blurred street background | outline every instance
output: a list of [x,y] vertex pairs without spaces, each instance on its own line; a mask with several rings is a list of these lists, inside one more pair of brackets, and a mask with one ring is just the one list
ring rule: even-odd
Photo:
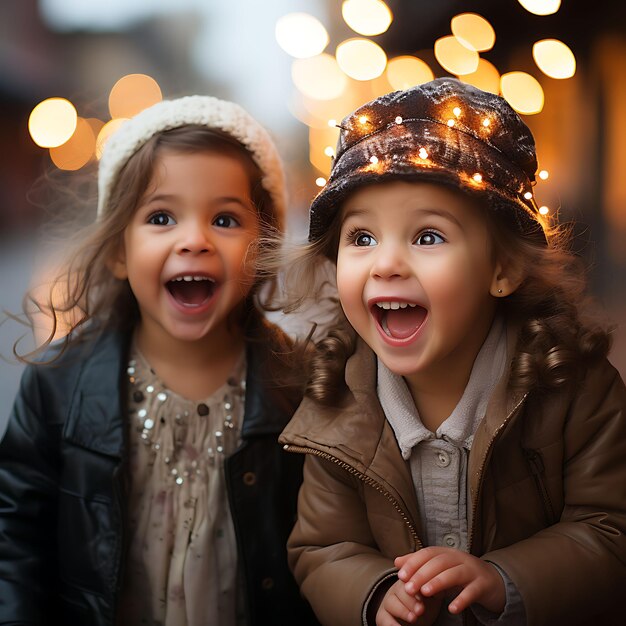
[[[591,3],[580,0],[274,0],[265,3],[258,0],[0,0],[0,312],[19,313],[24,291],[44,281],[52,252],[48,244],[59,216],[70,208],[84,212],[85,221],[93,215],[94,186],[88,182],[96,172],[99,150],[109,135],[127,119],[156,101],[192,94],[208,94],[238,102],[270,130],[286,163],[290,198],[289,231],[295,238],[305,235],[308,204],[328,175],[337,137],[336,124],[353,109],[376,96],[445,75],[453,75],[506,97],[535,133],[540,171],[535,193],[543,212],[572,225],[576,249],[588,266],[592,292],[616,328],[611,360],[626,379],[626,3],[606,0]],[[23,368],[11,355],[15,340],[29,331],[12,320],[0,326],[0,434],[3,430]],[[22,350],[33,345],[27,335]]]

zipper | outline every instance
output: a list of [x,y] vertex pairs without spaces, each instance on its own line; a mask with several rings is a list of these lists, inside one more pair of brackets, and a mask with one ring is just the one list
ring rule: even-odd
[[541,500],[546,520],[547,525],[551,525],[555,519],[554,510],[544,479],[545,469],[541,454],[535,450],[531,449],[523,449],[524,455],[530,466],[531,472]]
[[310,454],[329,461],[337,465],[358,478],[363,482],[385,496],[402,518],[408,528],[415,543],[415,550],[423,549],[423,545],[417,534],[412,522],[396,498],[390,493],[378,482],[355,468],[351,465],[328,453],[309,447],[298,446],[286,444],[282,447],[285,451]]
[[526,392],[509,413],[493,434],[488,444],[486,449],[478,471],[479,477],[478,485],[472,503],[472,526],[470,530],[468,544],[468,553],[471,554],[472,547],[474,536],[474,532],[476,524],[476,518],[478,503],[480,499],[481,491],[483,480],[483,473],[493,445],[513,416],[519,409],[528,396],[529,392]]

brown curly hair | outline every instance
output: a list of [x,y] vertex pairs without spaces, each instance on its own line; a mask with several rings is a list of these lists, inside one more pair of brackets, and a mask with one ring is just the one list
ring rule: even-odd
[[[567,228],[554,226],[547,222],[521,225],[509,207],[489,207],[483,204],[484,214],[498,255],[517,265],[523,279],[517,290],[507,297],[499,299],[499,305],[507,320],[519,327],[518,343],[510,365],[509,388],[523,393],[529,391],[539,393],[574,384],[581,379],[589,362],[607,355],[610,347],[610,334],[591,314],[592,302],[586,293],[586,280],[581,259],[569,251],[570,232]],[[309,378],[306,392],[308,396],[324,404],[339,403],[346,389],[344,374],[346,361],[354,352],[357,336],[350,326],[337,301],[335,325],[322,340],[318,342],[308,364]],[[295,293],[288,309],[296,309],[313,293],[318,264],[323,257],[336,264],[341,217],[339,211],[332,224],[321,238],[314,242],[300,247],[299,252],[290,251],[289,264],[297,276],[292,282],[298,286],[300,295]]]
[[[274,277],[264,269],[262,257],[280,242],[280,221],[270,196],[261,183],[261,171],[244,146],[227,133],[199,125],[186,125],[156,134],[129,158],[117,177],[106,214],[93,223],[64,238],[64,247],[70,250],[60,272],[53,280],[45,298],[31,290],[24,298],[23,310],[30,327],[35,331],[37,316],[45,315],[50,326],[49,334],[34,350],[26,354],[19,354],[16,343],[13,348],[14,355],[22,362],[30,363],[44,351],[54,339],[60,323],[65,322],[69,331],[62,339],[60,349],[55,351],[53,360],[58,359],[71,342],[84,340],[94,332],[103,332],[113,327],[127,332],[137,324],[139,314],[137,303],[127,280],[119,280],[114,277],[109,266],[121,244],[123,234],[148,187],[157,161],[164,150],[180,153],[215,152],[232,156],[244,165],[249,176],[252,200],[257,210],[262,235],[258,243],[255,282],[244,303],[242,327],[248,328],[250,320],[264,309],[273,292]],[[72,224],[66,229],[71,232]]]

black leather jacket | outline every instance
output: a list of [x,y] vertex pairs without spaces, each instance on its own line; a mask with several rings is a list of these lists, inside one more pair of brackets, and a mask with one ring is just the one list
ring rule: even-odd
[[[126,407],[125,369],[129,342],[123,334],[108,331],[91,343],[74,345],[52,365],[29,366],[24,373],[4,439],[0,445],[0,624],[54,624],[107,626],[115,624],[118,599],[124,573],[126,477],[125,467]],[[298,401],[259,379],[269,371],[270,350],[261,343],[248,343],[248,373],[242,446],[225,462],[227,488],[236,531],[240,562],[244,574],[249,625],[316,624],[287,567],[285,543],[295,519],[297,494],[302,477],[302,458],[283,452],[276,438],[288,421]]]

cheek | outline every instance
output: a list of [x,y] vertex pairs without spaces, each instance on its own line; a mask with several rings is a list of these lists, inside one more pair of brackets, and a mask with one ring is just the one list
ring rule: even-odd
[[359,290],[357,275],[355,271],[355,265],[349,261],[345,254],[339,253],[337,258],[336,275],[338,293],[341,301],[354,298],[354,294]]
[[367,323],[369,316],[366,305],[363,303],[365,280],[358,264],[344,259],[339,255],[337,261],[337,288],[341,306],[348,320],[357,331],[362,334],[364,327],[363,325]]

